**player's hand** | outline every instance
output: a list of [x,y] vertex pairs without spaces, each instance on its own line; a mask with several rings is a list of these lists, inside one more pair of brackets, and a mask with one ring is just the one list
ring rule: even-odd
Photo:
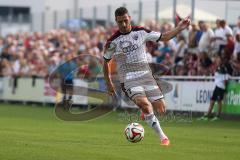
[[115,104],[119,102],[117,95],[113,86],[114,85],[108,85],[108,90],[110,97],[110,98],[113,104],[114,103]]
[[116,95],[115,90],[112,84],[109,84],[108,87],[108,91],[111,96],[115,96]]
[[182,30],[186,29],[191,23],[190,17],[189,16],[183,19],[178,23],[178,27]]

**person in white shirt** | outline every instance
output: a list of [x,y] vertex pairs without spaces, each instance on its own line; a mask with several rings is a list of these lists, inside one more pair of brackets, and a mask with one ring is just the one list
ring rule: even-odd
[[131,25],[131,18],[128,11],[125,7],[120,7],[115,10],[115,20],[118,26],[119,30],[108,39],[105,47],[103,59],[105,59],[103,68],[104,70],[104,75],[109,94],[115,96],[115,91],[113,83],[110,76],[110,71],[109,62],[113,57],[116,62],[118,75],[121,83],[122,89],[125,93],[141,110],[143,114],[143,118],[147,123],[158,135],[160,139],[161,145],[167,146],[171,143],[168,138],[163,131],[158,120],[154,114],[153,109],[161,113],[165,113],[166,108],[165,105],[164,97],[156,81],[153,76],[148,63],[146,52],[146,41],[152,41],[156,42],[161,41],[168,41],[190,25],[190,21],[189,16],[179,22],[176,28],[173,29],[164,33],[157,32],[146,29],[143,27],[135,27]]
[[[219,120],[221,113],[222,107],[222,103],[226,90],[227,82],[230,76],[228,72],[229,72],[226,65],[226,60],[225,62],[226,56],[225,58],[223,53],[222,55],[219,59],[218,64],[219,64],[215,72],[214,76],[214,80],[215,88],[212,95],[208,110],[207,114],[200,118],[202,120],[208,120],[211,118],[212,118],[211,121],[218,120]],[[218,110],[216,116],[213,117],[212,112],[214,105],[217,100],[218,108]]]
[[233,32],[234,37],[238,34],[240,34],[240,16],[237,21],[236,27],[234,27]]
[[214,37],[212,38],[213,44],[212,46],[214,47],[215,53],[218,53],[220,49],[221,44],[222,45],[226,45],[227,41],[226,42],[226,37],[225,33],[226,34],[223,28],[221,27],[220,22],[222,20],[218,19],[216,21],[216,28],[214,32]]
[[198,48],[200,53],[204,51],[208,51],[206,52],[210,51],[211,43],[213,36],[214,38],[214,33],[212,29],[210,28],[209,27],[205,22],[203,22],[202,27],[201,26],[203,33],[200,39]]
[[233,31],[232,30],[227,24],[225,20],[222,20],[220,21],[220,25],[223,29],[226,37],[227,34],[233,35]]

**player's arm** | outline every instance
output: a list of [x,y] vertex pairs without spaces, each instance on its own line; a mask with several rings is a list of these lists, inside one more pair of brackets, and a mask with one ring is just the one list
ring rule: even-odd
[[106,42],[108,43],[106,44],[104,50],[104,54],[103,59],[104,57],[104,63],[103,68],[104,76],[106,83],[108,91],[112,94],[114,94],[115,93],[114,86],[112,82],[110,72],[110,68],[109,63],[112,58],[114,51],[115,53],[115,48],[116,46],[110,42]]
[[171,39],[175,36],[180,32],[186,28],[190,25],[190,19],[188,18],[186,18],[182,20],[178,23],[177,28],[176,26],[173,30],[163,33],[158,32],[147,30],[149,29],[143,29],[145,30],[145,34],[144,35],[145,41],[151,41],[156,42],[163,41],[167,41]]
[[163,33],[162,34],[161,39],[159,40],[163,41],[167,41],[171,39],[177,35],[179,33],[190,25],[190,21],[191,22],[189,17],[185,17],[187,18],[182,19],[174,29],[170,31]]
[[108,60],[104,60],[104,64],[103,68],[104,76],[106,83],[108,91],[112,94],[114,94],[115,93],[114,86],[111,79],[110,72],[109,61]]

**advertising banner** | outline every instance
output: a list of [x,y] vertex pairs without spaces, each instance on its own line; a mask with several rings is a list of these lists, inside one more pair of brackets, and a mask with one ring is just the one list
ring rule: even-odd
[[[167,80],[173,87],[172,91],[164,95],[167,107],[167,110],[189,111],[193,111],[206,112],[208,109],[213,90],[215,86],[213,81],[196,81],[184,80],[180,81],[174,80]],[[13,101],[53,103],[58,102],[62,100],[62,96],[61,92],[59,88],[59,84],[56,83],[56,88],[51,88],[46,80],[43,79],[21,78],[18,79],[16,84],[14,85],[12,78],[5,77],[0,79],[0,99],[5,100]],[[89,89],[84,90],[85,93],[79,92],[83,95],[73,95],[73,104],[102,104],[105,102],[109,102],[107,98],[109,97],[106,92],[106,88],[104,78],[100,77],[95,81],[89,82],[79,79],[74,79],[74,86],[82,86],[80,87],[74,87],[74,89],[88,88]],[[227,87],[227,92],[224,103],[222,109],[224,113],[240,114],[240,83],[230,81]],[[123,92],[121,91],[120,86],[116,86],[118,95],[121,100],[121,107],[125,108],[136,108],[137,106],[131,101],[125,97]],[[94,89],[90,92],[89,88]]]
[[195,111],[206,112],[208,109],[210,101],[210,99],[212,95],[214,87],[215,87],[214,82],[210,81],[205,82],[189,81],[185,81],[181,82],[181,91],[180,89],[181,100],[180,105],[182,110],[190,110]]
[[223,105],[222,109],[223,113],[240,114],[240,83],[234,82],[232,81],[231,80],[227,86],[227,92],[224,105]]
[[43,79],[22,78],[19,78],[14,80],[13,78],[12,78],[7,77],[3,78],[3,92],[2,99],[5,100],[13,101],[34,102],[42,102],[43,100],[43,87],[44,83]]

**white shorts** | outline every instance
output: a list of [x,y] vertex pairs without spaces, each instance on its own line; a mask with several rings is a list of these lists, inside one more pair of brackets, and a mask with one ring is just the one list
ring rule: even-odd
[[132,100],[134,100],[136,97],[143,96],[147,97],[150,102],[153,102],[161,99],[164,98],[163,94],[161,90],[156,81],[152,75],[146,74],[149,76],[144,76],[140,78],[131,80],[124,83],[121,83],[121,86],[123,91],[126,95],[128,97]]

